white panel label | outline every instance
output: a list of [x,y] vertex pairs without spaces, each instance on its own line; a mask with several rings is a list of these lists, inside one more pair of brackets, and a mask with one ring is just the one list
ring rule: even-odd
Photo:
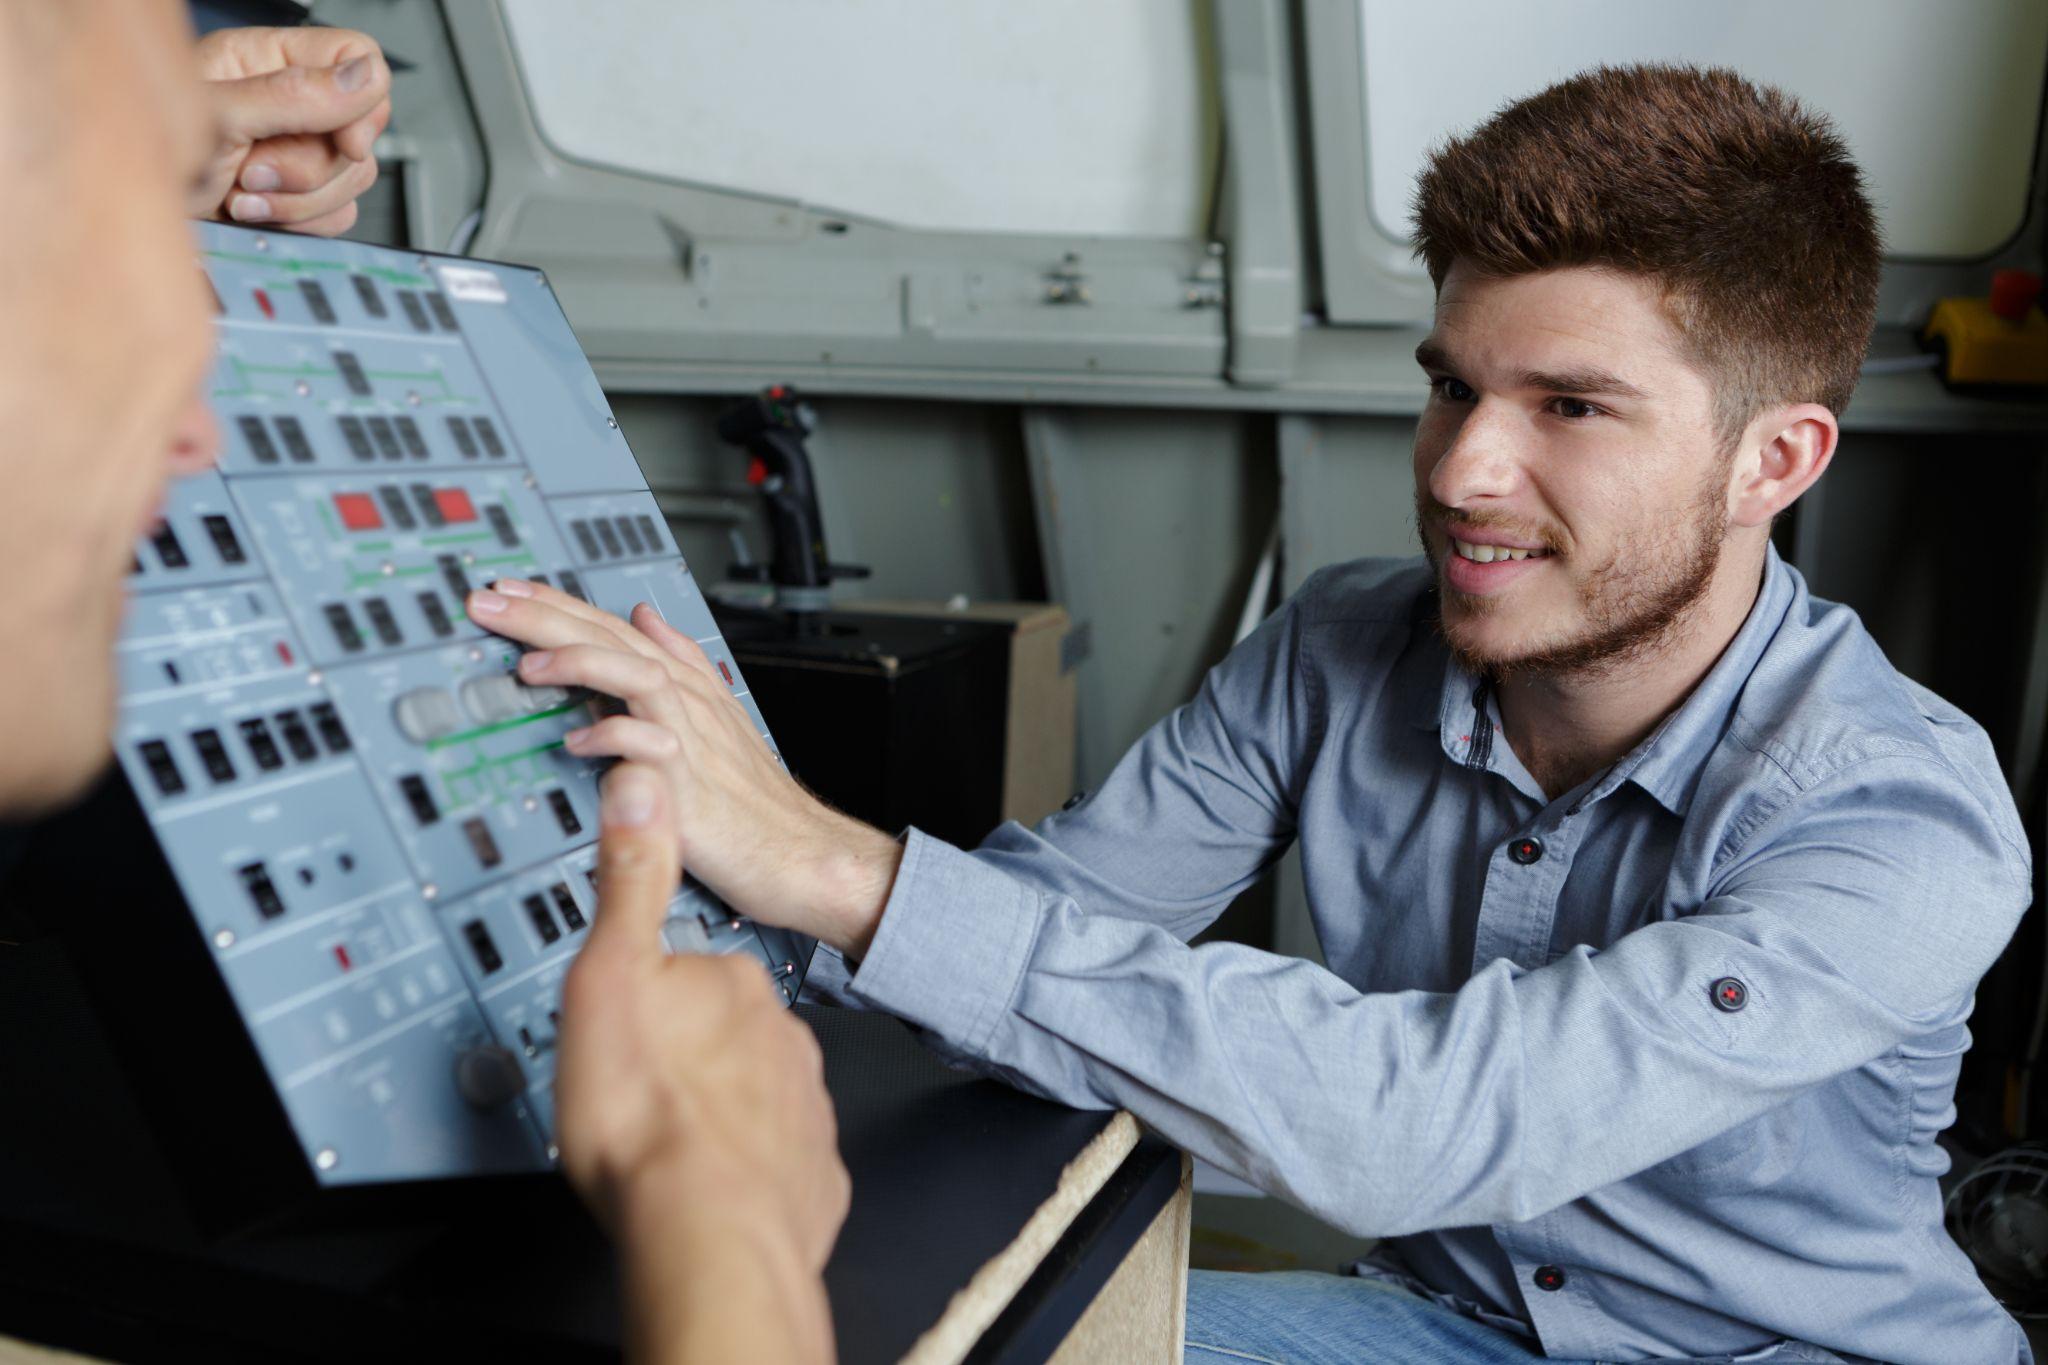
[[479,267],[439,266],[438,272],[446,293],[454,299],[470,302],[506,304],[507,293],[500,277],[493,271]]

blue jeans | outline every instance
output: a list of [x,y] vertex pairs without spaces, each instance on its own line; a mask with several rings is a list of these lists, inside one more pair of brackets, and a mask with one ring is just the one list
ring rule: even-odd
[[1445,1362],[1503,1365],[1548,1361],[1533,1341],[1474,1321],[1389,1283],[1360,1277],[1314,1272],[1241,1273],[1191,1270],[1189,1274],[1185,1361],[1193,1365],[1349,1365],[1359,1362],[1383,1362],[1389,1365],[1441,1365]]

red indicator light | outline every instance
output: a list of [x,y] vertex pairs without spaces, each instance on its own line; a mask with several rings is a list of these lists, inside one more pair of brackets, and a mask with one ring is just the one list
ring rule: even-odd
[[750,457],[749,465],[745,477],[747,484],[754,486],[761,486],[768,480],[769,472],[766,464],[759,456]]
[[338,944],[333,947],[334,957],[343,971],[348,971],[352,969],[352,962],[351,957],[345,945]]
[[725,661],[721,660],[716,662],[719,671],[729,686],[734,685],[733,677],[729,667]]
[[276,652],[282,663],[287,667],[295,667],[295,661],[294,654],[287,642],[280,640],[275,645]]
[[383,525],[381,515],[373,498],[367,494],[357,493],[339,493],[334,495],[333,502],[344,527],[352,532],[380,529]]
[[262,289],[258,288],[253,291],[254,298],[261,312],[267,320],[275,320],[275,309],[267,293]]
[[444,519],[451,523],[477,521],[477,513],[468,494],[460,488],[443,488],[434,490],[435,502]]

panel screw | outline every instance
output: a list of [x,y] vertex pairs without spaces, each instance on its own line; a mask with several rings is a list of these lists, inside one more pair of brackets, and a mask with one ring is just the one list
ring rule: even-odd
[[213,942],[217,948],[224,950],[233,946],[236,941],[236,936],[232,930],[224,928],[217,931],[213,937]]
[[424,883],[421,888],[422,898],[428,901],[436,900],[438,894],[438,885],[433,883]]
[[338,1164],[339,1158],[338,1153],[335,1149],[328,1147],[320,1150],[314,1157],[316,1167],[323,1171],[333,1170]]
[[617,429],[619,425],[615,417],[608,417],[607,422],[608,427],[612,429]]

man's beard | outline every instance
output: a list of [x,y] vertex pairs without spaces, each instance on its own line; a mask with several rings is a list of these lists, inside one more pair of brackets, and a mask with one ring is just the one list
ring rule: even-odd
[[[1609,670],[1653,652],[1687,626],[1692,608],[1707,594],[1720,559],[1727,528],[1724,469],[1718,467],[1688,509],[1690,513],[1665,536],[1634,536],[1576,586],[1587,622],[1577,634],[1541,642],[1508,657],[1483,652],[1454,618],[1468,619],[1513,609],[1494,599],[1463,596],[1444,583],[1441,558],[1425,534],[1423,545],[1437,575],[1443,600],[1437,615],[1437,629],[1461,668],[1496,683],[1511,676],[1550,677]],[[1449,532],[1459,527],[1425,492],[1417,493],[1417,527],[1432,526]],[[1553,537],[1544,540],[1557,553]]]

